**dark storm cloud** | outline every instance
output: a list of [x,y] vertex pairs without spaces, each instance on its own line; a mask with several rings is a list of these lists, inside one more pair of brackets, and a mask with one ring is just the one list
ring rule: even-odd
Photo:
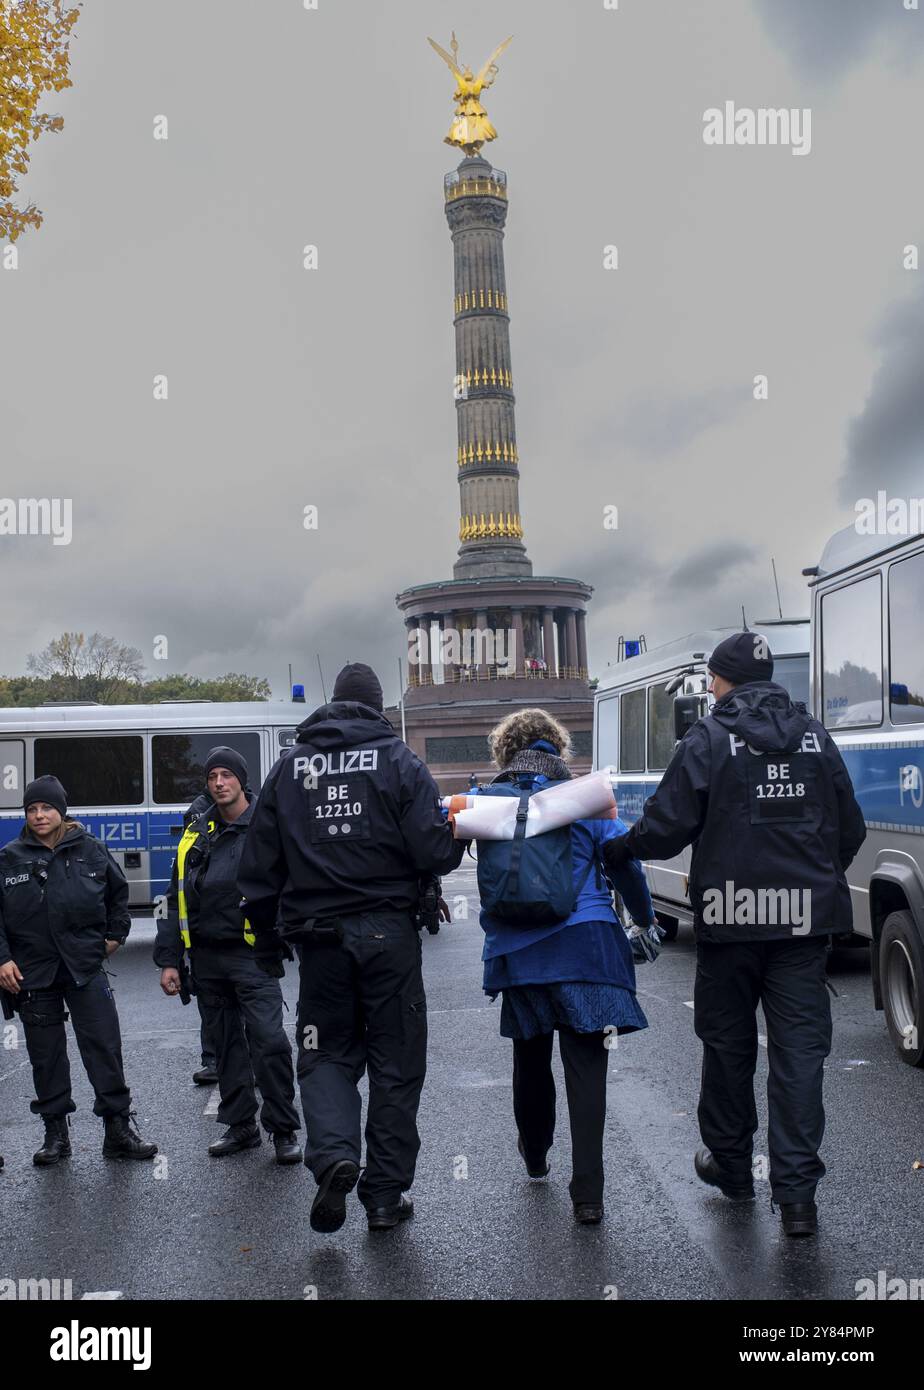
[[919,51],[924,43],[924,12],[904,10],[901,0],[755,0],[755,7],[770,37],[804,70],[835,76],[866,56],[882,40],[895,50],[907,54]]
[[853,505],[858,498],[873,496],[880,487],[898,496],[924,493],[924,292],[918,291],[912,299],[892,311],[878,336],[882,356],[865,405],[849,426],[847,437],[847,460],[840,487],[841,500]]
[[691,554],[666,576],[665,585],[666,591],[688,594],[692,592],[706,592],[726,583],[730,575],[742,566],[755,560],[757,555],[752,547],[734,541],[728,542],[715,542]]

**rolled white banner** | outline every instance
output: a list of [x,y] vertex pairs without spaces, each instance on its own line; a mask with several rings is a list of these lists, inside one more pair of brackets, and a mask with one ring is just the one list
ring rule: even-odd
[[[618,813],[610,768],[546,788],[530,797],[525,835],[529,837],[584,819],[615,819]],[[442,803],[448,810],[456,839],[513,839],[519,802],[515,797],[480,796],[476,794],[443,797]]]

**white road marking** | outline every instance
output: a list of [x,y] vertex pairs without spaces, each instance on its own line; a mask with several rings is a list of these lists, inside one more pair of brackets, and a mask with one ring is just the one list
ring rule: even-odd
[[122,1291],[97,1291],[95,1292],[87,1292],[81,1295],[81,1301],[97,1300],[98,1301],[112,1301],[122,1298]]

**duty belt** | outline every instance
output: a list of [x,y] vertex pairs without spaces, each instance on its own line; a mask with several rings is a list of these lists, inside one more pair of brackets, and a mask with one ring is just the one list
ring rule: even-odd
[[344,936],[344,930],[342,918],[325,918],[308,919],[292,933],[298,938],[312,939],[320,943],[336,941],[342,943]]

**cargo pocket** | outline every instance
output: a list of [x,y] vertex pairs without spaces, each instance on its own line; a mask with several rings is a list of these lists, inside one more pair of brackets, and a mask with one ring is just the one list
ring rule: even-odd
[[426,1070],[427,1046],[427,1010],[425,997],[420,992],[409,992],[402,1001],[401,1016],[401,1035],[399,1068],[402,1084],[413,1086],[422,1086]]

